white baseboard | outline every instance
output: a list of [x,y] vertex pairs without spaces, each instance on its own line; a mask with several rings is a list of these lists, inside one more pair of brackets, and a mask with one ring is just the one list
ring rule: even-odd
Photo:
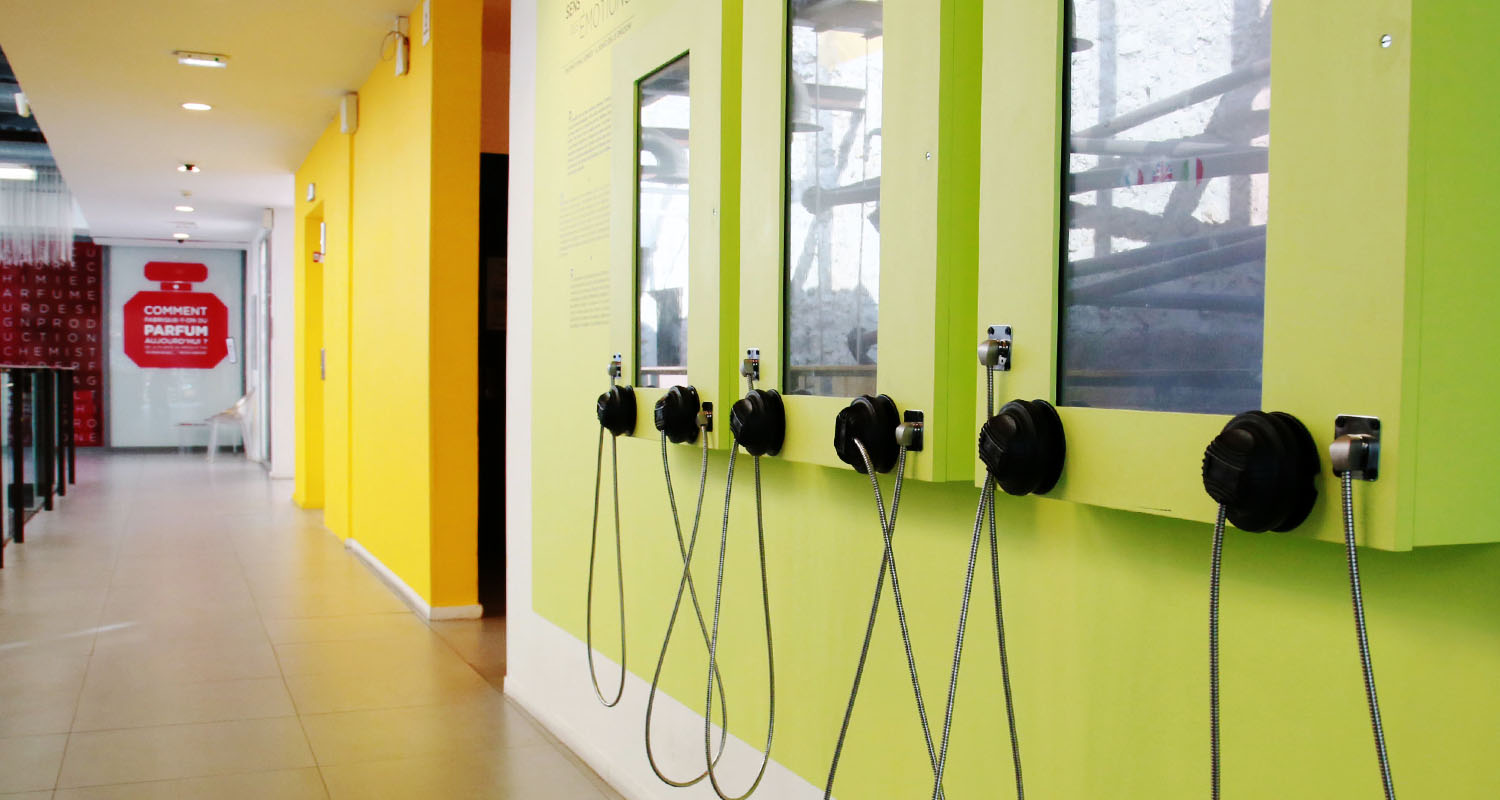
[[483,609],[480,605],[448,606],[433,607],[395,573],[353,538],[345,539],[345,547],[353,553],[371,569],[415,612],[425,620],[444,620],[477,619],[483,616]]
[[[644,711],[649,682],[628,673],[623,701],[613,709],[603,708],[590,687],[583,642],[539,616],[529,613],[522,636],[528,645],[524,652],[510,648],[517,619],[507,622],[509,663],[504,692],[524,708],[625,798],[636,800],[718,800],[706,781],[686,789],[675,789],[657,780],[646,759],[643,738]],[[703,716],[672,698],[659,693],[654,710],[653,750],[662,769],[675,778],[690,777],[703,769]],[[744,792],[759,766],[762,751],[732,735],[717,774],[723,788],[732,793]],[[770,800],[821,800],[823,791],[772,760],[755,797]],[[618,672],[618,664],[595,654],[600,680],[610,690]]]

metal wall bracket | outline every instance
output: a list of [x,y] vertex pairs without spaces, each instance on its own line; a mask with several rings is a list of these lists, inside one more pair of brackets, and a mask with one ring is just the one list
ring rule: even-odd
[[1012,328],[1008,325],[992,325],[987,328],[987,338],[979,347],[979,359],[981,364],[990,370],[1004,372],[1010,371],[1012,364],[1011,352],[1012,348]]
[[748,348],[746,352],[746,357],[742,365],[741,375],[753,381],[760,381],[760,350],[757,348]]
[[1335,419],[1334,432],[1335,438],[1329,449],[1331,464],[1335,475],[1341,477],[1347,471],[1355,480],[1374,481],[1378,479],[1380,448],[1380,420],[1376,417],[1349,415],[1340,415]]
[[913,452],[918,452],[923,449],[924,437],[924,412],[915,410],[906,410],[903,415],[903,422],[897,429],[896,433],[898,444]]
[[623,372],[623,354],[619,353],[614,353],[611,358],[608,368],[608,374],[612,384],[622,376]]

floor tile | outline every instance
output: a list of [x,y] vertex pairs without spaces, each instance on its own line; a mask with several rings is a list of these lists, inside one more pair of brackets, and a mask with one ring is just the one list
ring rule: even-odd
[[268,635],[273,644],[287,644],[305,642],[349,641],[367,639],[380,639],[412,633],[421,634],[427,629],[416,616],[409,612],[328,617],[311,617],[282,619],[268,618],[263,621]]
[[123,730],[72,734],[58,785],[67,788],[314,766],[313,759],[297,718],[284,718],[142,728]]
[[8,548],[0,580],[0,796],[86,800],[286,799],[348,798],[546,798],[550,800],[619,800],[616,793],[499,691],[505,670],[504,621],[496,619],[426,623],[321,524],[321,514],[292,506],[290,482],[267,480],[261,467],[228,457],[208,466],[201,455],[80,454],[80,482],[58,509],[34,518],[25,547]]
[[340,764],[439,755],[450,753],[500,754],[504,750],[547,742],[542,733],[526,716],[497,696],[463,704],[306,715],[301,719],[319,765]]
[[287,685],[299,714],[313,714],[343,711],[461,703],[492,696],[495,690],[476,673],[464,666],[464,670],[443,674],[432,672],[405,672],[400,669],[356,676],[328,674],[286,676]]
[[281,674],[274,651],[262,632],[247,630],[246,635],[217,638],[210,635],[149,638],[138,641],[107,637],[98,642],[90,664],[89,683],[94,684],[116,681],[133,682],[148,677],[158,682],[202,681],[276,677]]
[[293,716],[295,712],[281,677],[215,681],[171,682],[163,683],[147,676],[132,682],[90,682],[79,700],[72,731],[86,731]]
[[0,660],[0,737],[61,733],[68,732],[77,704],[88,662],[87,655],[42,655],[38,656],[19,656]]
[[582,772],[548,745],[514,749],[506,760],[469,756],[406,759],[323,767],[322,772],[333,800],[407,800],[413,798],[544,798],[548,800],[601,800],[605,797]]
[[466,672],[471,671],[457,654],[429,632],[424,630],[414,630],[393,638],[323,642],[307,642],[276,645],[275,650],[283,674],[288,676],[336,673],[351,676],[396,669],[406,671],[421,669],[448,672]]
[[57,779],[58,771],[68,739],[66,735],[16,737],[0,739],[0,793],[18,793],[52,789]]
[[504,617],[487,617],[477,620],[434,621],[430,623],[432,630],[460,655],[467,663],[498,689],[503,690],[503,683],[506,672],[505,624]]
[[53,800],[321,800],[327,796],[320,773],[315,768],[247,773],[168,781],[159,781],[57,790]]

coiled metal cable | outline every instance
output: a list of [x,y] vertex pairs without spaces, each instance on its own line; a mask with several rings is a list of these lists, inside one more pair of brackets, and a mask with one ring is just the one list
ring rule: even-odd
[[605,429],[601,426],[596,461],[596,478],[586,600],[586,651],[591,683],[598,699],[606,708],[614,708],[620,701],[624,690],[626,670],[626,631],[623,580],[622,545],[620,526],[617,444],[615,437],[611,438],[613,498],[619,608],[620,614],[620,635],[619,684],[613,699],[607,699],[600,686],[596,671],[592,644],[594,575],[597,549],[597,537],[600,491],[602,476],[602,454]]
[[754,793],[763,779],[769,763],[774,733],[776,692],[773,643],[762,505],[760,457],[753,455],[757,529],[768,668],[768,716],[766,740],[762,762],[754,780],[743,794],[736,796],[726,794],[719,783],[712,754],[712,704],[714,680],[717,672],[717,649],[721,612],[732,490],[738,443],[737,438],[731,448],[727,473],[724,511],[709,649],[709,666],[704,718],[706,769],[710,785],[721,800],[744,800]]
[[1354,518],[1352,476],[1346,469],[1342,477],[1343,516],[1350,583],[1357,642],[1377,756],[1384,793],[1387,800],[1394,800],[1395,794],[1379,705],[1367,632],[1359,570]]
[[837,770],[850,725],[871,643],[882,595],[885,575],[889,571],[892,577],[892,591],[897,610],[898,620],[924,738],[935,778],[937,773],[937,758],[914,657],[909,630],[904,611],[892,542],[899,507],[908,450],[904,447],[900,448],[893,497],[888,521],[877,477],[864,443],[855,438],[855,445],[859,450],[871,481],[883,535],[884,549],[873,600],[850,695],[839,733],[824,793],[824,800],[830,800]]
[[1219,800],[1221,793],[1221,763],[1219,621],[1222,555],[1227,515],[1227,506],[1220,504],[1214,529],[1211,564],[1209,618],[1209,665],[1210,711],[1211,779],[1211,796],[1213,800]]
[[[697,595],[690,568],[692,558],[697,542],[706,487],[709,447],[706,431],[699,430],[702,441],[702,455],[697,500],[689,539],[684,542],[669,466],[666,433],[661,434],[661,452],[668,497],[683,569],[661,650],[653,676],[646,706],[644,729],[644,742],[648,762],[655,775],[666,784],[680,788],[695,785],[707,776],[707,770],[686,781],[678,781],[666,776],[655,760],[651,738],[654,704],[667,653],[686,590],[700,627],[706,650],[709,645],[709,632]],[[728,739],[727,708],[722,676],[715,665],[721,717],[724,721],[721,733],[718,756],[714,756],[714,764],[724,755]]]
[[[999,574],[998,541],[995,516],[995,482],[992,476],[987,476],[977,510],[967,568],[945,711],[944,723],[932,796],[933,800],[941,800],[943,793],[942,782],[945,774],[967,619],[985,514],[989,515],[992,575],[998,643],[1008,723],[1009,727],[1018,800],[1025,799],[1019,744],[1009,670],[1008,656],[1003,617],[1003,604]],[[995,403],[993,371],[986,368],[987,397],[987,416],[993,416]]]

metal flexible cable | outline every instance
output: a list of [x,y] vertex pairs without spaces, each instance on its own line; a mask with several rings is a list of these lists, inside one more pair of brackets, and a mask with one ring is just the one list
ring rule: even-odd
[[[1024,800],[1022,765],[1010,675],[1007,643],[1004,626],[1003,601],[999,570],[998,540],[996,526],[995,482],[992,476],[987,476],[977,511],[968,563],[945,714],[944,725],[932,797],[936,800],[943,798],[942,783],[945,773],[965,631],[984,518],[988,514],[992,578],[998,647],[1018,800]],[[987,418],[995,414],[994,371],[986,367]]]
[[989,536],[996,626],[1001,673],[1013,759],[1014,773],[1018,800],[1024,799],[1024,788],[1022,774],[1022,765],[1011,682],[1004,622],[1002,592],[1000,580],[998,546],[996,526],[996,507],[992,490],[988,511]]
[[1342,477],[1343,516],[1350,583],[1356,634],[1373,734],[1384,793],[1387,800],[1394,800],[1395,794],[1373,670],[1372,660],[1367,631],[1359,570],[1354,518],[1352,475],[1346,470]]
[[709,649],[709,666],[704,718],[705,752],[709,782],[717,796],[723,800],[744,800],[754,793],[763,779],[769,763],[774,733],[776,691],[773,643],[762,505],[760,456],[753,456],[757,530],[768,669],[768,715],[766,741],[761,764],[754,780],[743,794],[736,796],[727,795],[719,784],[712,755],[712,704],[714,680],[717,669],[717,648],[721,615],[732,489],[738,444],[737,438],[731,448],[727,473],[724,511]]
[[1222,556],[1227,516],[1227,506],[1220,504],[1214,529],[1211,564],[1209,616],[1209,667],[1210,713],[1211,785],[1211,800],[1219,800],[1221,793],[1221,739],[1220,716],[1220,663],[1219,622]]
[[[707,770],[686,781],[678,781],[666,776],[655,760],[652,744],[651,733],[654,705],[669,646],[686,591],[697,619],[706,649],[709,645],[709,632],[697,595],[690,568],[699,533],[702,509],[705,496],[709,449],[706,431],[700,430],[702,441],[702,455],[697,499],[690,535],[684,543],[669,465],[666,433],[661,434],[661,453],[666,487],[683,568],[672,610],[652,680],[646,707],[644,730],[644,744],[649,765],[659,779],[670,786],[683,788],[697,784],[707,776]],[[722,676],[715,666],[721,717],[724,721],[721,733],[718,755],[714,757],[714,764],[724,755],[728,738],[727,707]]]
[[620,701],[624,690],[626,671],[626,649],[622,551],[622,541],[620,526],[617,445],[615,438],[611,436],[613,500],[617,571],[617,580],[620,617],[620,648],[618,689],[612,700],[606,698],[600,686],[595,667],[593,642],[593,596],[597,541],[600,489],[602,477],[602,454],[605,431],[601,426],[596,461],[596,477],[586,600],[586,651],[591,683],[598,699],[606,708],[614,708]]
[[981,495],[974,524],[974,529],[963,591],[960,615],[957,628],[954,656],[948,689],[937,767],[932,794],[933,800],[939,800],[943,795],[942,783],[946,767],[961,660],[968,612],[973,586],[973,581],[986,511],[993,498],[994,480],[987,476]]
[[850,725],[871,643],[883,591],[884,579],[888,569],[892,574],[892,591],[896,603],[900,628],[922,728],[931,766],[936,777],[937,759],[914,658],[910,635],[901,598],[892,542],[904,479],[907,451],[905,447],[900,448],[894,492],[888,520],[875,471],[863,443],[856,439],[855,443],[865,463],[866,473],[870,476],[883,535],[884,549],[874,595],[853,683],[838,737],[824,793],[824,800],[830,800],[837,770]]

